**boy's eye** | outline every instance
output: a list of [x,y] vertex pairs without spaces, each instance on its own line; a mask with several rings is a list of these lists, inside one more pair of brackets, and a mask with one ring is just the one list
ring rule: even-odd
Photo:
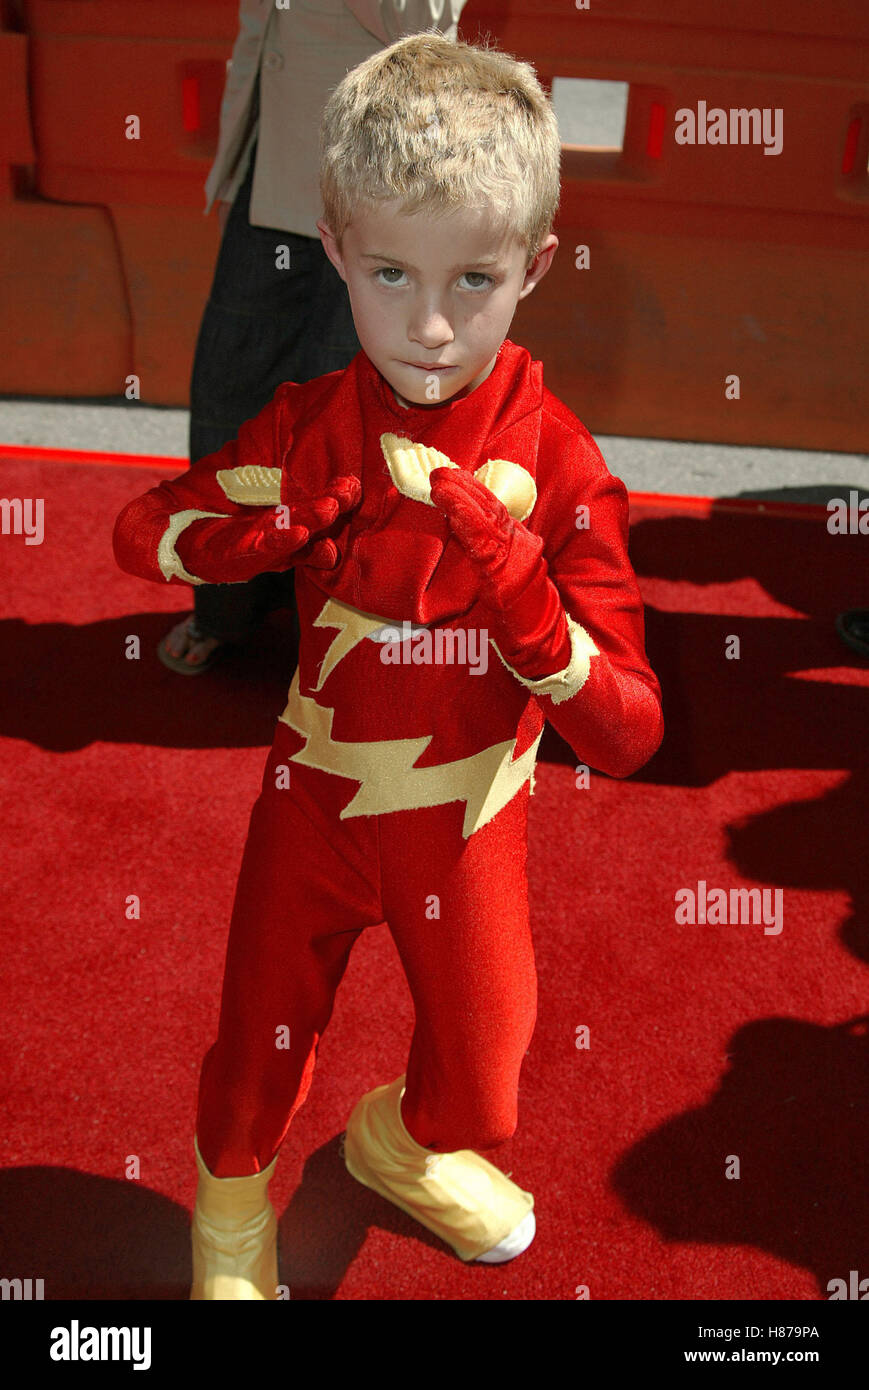
[[[468,287],[474,290],[481,290],[490,284],[494,284],[494,278],[482,272],[472,272],[465,272],[461,278],[467,280],[475,280],[482,283],[472,284]],[[381,267],[374,272],[375,278],[387,275],[403,276],[404,272],[397,267]],[[384,284],[392,286],[399,284],[397,280],[380,281]]]

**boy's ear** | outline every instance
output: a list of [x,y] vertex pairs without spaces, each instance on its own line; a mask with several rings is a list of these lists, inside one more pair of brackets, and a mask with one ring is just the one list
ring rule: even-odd
[[541,245],[537,256],[527,271],[518,298],[526,297],[540,281],[549,269],[560,240],[551,232]]
[[342,279],[346,282],[346,275],[344,269],[343,257],[331,228],[324,221],[318,221],[316,225],[326,254]]

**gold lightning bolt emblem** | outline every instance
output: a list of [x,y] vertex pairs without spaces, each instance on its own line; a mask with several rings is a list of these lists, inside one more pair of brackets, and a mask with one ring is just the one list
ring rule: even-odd
[[327,677],[348,652],[373,631],[383,628],[386,622],[384,618],[364,613],[333,599],[329,599],[314,622],[314,627],[332,627],[340,629],[338,635],[334,638],[323,659],[315,690],[321,689]]
[[333,709],[319,706],[314,700],[301,694],[297,670],[290,689],[287,707],[279,719],[307,739],[305,747],[289,758],[301,764],[358,781],[360,788],[341,814],[341,819],[438,805],[462,799],[467,803],[462,832],[465,839],[492,819],[508,803],[528,778],[532,777],[540,737],[515,761],[516,739],[501,743],[468,757],[432,767],[416,768],[414,764],[431,742],[431,735],[418,738],[350,743],[332,739]]
[[[533,774],[540,737],[516,759],[516,739],[502,742],[468,757],[435,766],[419,768],[414,765],[431,743],[431,735],[416,738],[360,742],[336,741],[331,734],[335,709],[318,705],[315,699],[302,695],[297,670],[288,694],[288,703],[279,719],[305,738],[305,746],[290,757],[290,761],[360,782],[359,790],[341,813],[341,819],[439,805],[462,799],[467,803],[462,831],[465,839],[492,819],[508,803],[530,777],[533,788]],[[314,624],[340,628],[324,657],[316,689],[320,689],[329,673],[359,641],[385,624],[386,619],[366,614],[330,598]]]

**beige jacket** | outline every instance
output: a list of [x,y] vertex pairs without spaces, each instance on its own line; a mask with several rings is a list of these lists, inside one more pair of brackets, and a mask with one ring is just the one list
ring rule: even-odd
[[[239,27],[222,100],[218,149],[205,186],[207,214],[216,199],[232,202],[246,173],[254,140],[258,140],[250,209],[250,223],[319,238],[315,222],[323,216],[319,190],[319,127],[328,96],[351,68],[404,35],[434,28],[454,41],[465,0],[285,0],[239,0]],[[261,76],[257,103],[257,73]]]

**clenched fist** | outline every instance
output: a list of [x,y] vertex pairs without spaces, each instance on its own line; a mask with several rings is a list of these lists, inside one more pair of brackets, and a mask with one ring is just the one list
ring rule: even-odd
[[361,499],[361,486],[357,477],[337,477],[323,496],[304,499],[285,507],[256,508],[251,517],[201,518],[189,524],[176,539],[175,550],[188,573],[209,584],[246,582],[262,572],[282,572],[299,563],[323,569],[334,569],[338,559],[338,549],[331,539],[317,539],[317,533],[328,529],[338,517],[354,509]]
[[430,474],[431,500],[444,515],[454,536],[479,574],[481,604],[486,611],[490,635],[502,657],[513,670],[528,680],[542,679],[564,669],[570,659],[571,645],[561,596],[549,577],[541,539],[510,515],[503,503],[473,476],[459,469],[435,468]]

